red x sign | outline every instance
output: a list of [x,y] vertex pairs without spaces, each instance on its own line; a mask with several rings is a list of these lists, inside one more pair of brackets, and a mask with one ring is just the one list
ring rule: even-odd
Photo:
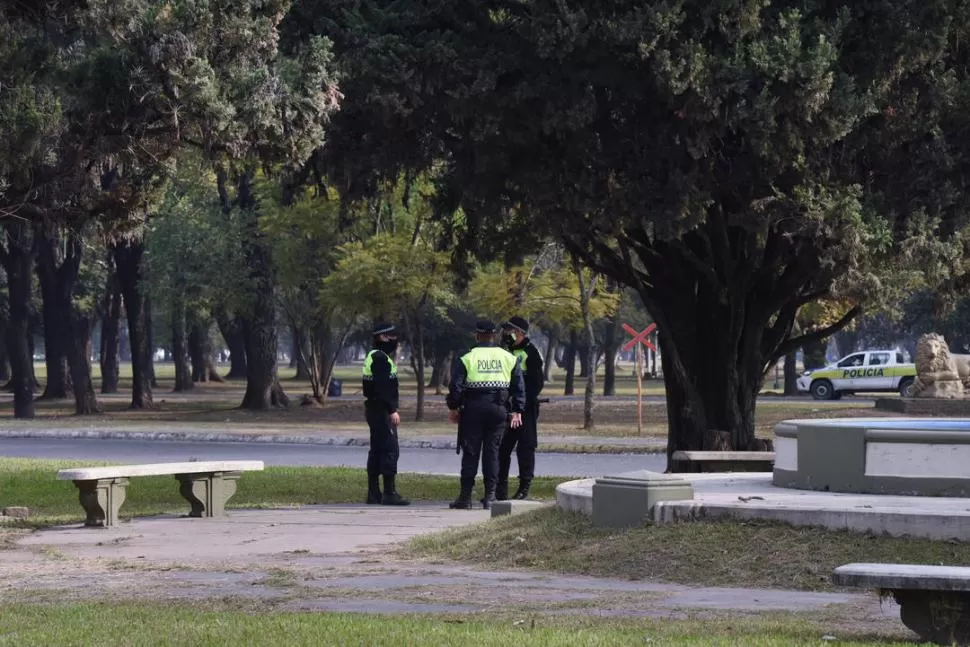
[[631,349],[638,343],[642,343],[647,347],[656,352],[656,348],[649,339],[649,336],[657,327],[655,323],[649,324],[644,330],[639,332],[627,324],[622,324],[623,329],[634,338],[622,347],[622,350],[627,351]]

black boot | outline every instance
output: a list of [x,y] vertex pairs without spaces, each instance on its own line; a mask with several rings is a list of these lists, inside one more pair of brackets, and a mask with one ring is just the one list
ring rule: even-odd
[[384,482],[384,493],[381,503],[385,505],[407,506],[411,502],[396,492],[395,483],[396,475],[392,474],[386,474],[383,476]]
[[520,500],[527,499],[530,491],[531,479],[520,479],[520,483],[518,488],[516,492],[513,496],[513,499]]
[[461,478],[461,488],[460,493],[457,499],[448,506],[452,509],[472,509],[471,495],[474,484],[474,479]]
[[491,508],[491,506],[496,500],[496,495],[494,491],[490,491],[492,492],[487,492],[481,501],[483,508],[487,510]]
[[368,504],[382,504],[382,496],[380,486],[380,474],[373,472],[368,472],[368,492],[366,502]]
[[500,481],[497,485],[495,493],[495,500],[503,501],[508,499],[508,485],[507,481]]

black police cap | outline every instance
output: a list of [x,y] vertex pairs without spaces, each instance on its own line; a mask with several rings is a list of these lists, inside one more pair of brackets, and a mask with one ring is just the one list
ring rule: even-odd
[[529,325],[528,321],[521,317],[517,316],[513,316],[508,321],[504,323],[502,327],[507,330],[510,329],[519,329],[523,334],[527,334],[529,329]]
[[380,322],[374,326],[373,331],[373,336],[384,335],[388,335],[395,334],[396,330],[393,324],[385,322]]
[[481,334],[493,334],[495,331],[495,326],[493,322],[489,320],[485,319],[481,319],[476,322],[475,332]]

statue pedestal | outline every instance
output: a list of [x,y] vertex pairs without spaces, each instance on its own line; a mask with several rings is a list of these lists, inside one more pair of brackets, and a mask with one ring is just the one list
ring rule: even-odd
[[951,380],[937,380],[932,383],[916,396],[916,399],[961,399],[965,397],[965,393],[963,383],[955,375]]
[[956,399],[924,398],[880,398],[875,401],[875,409],[877,410],[914,416],[925,416],[956,417],[965,418],[970,417],[970,398]]

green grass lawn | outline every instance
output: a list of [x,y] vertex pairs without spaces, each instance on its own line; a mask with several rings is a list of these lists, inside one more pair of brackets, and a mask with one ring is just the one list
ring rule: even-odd
[[[354,468],[269,467],[261,472],[245,472],[239,481],[237,493],[230,501],[230,507],[276,507],[307,504],[343,503],[361,503],[366,496],[366,470]],[[81,521],[84,515],[77,498],[77,490],[70,481],[55,480],[56,471],[63,468],[111,464],[105,462],[0,458],[0,508],[8,506],[25,506],[31,509],[30,526]],[[175,478],[158,476],[131,479],[121,513],[123,517],[187,511],[188,504],[179,494]],[[458,492],[458,478],[454,477],[411,474],[400,474],[397,483],[398,491],[413,501],[430,501],[441,502],[453,500]],[[533,481],[532,496],[538,499],[553,499],[556,484],[566,480],[543,477]],[[478,490],[483,488],[479,477]]]
[[[201,610],[165,604],[0,604],[0,645],[64,645],[102,647],[148,645],[184,645],[194,647],[222,645],[243,645],[417,647],[510,647],[627,647],[633,645],[749,645],[755,647],[818,646],[827,632],[824,624],[788,616],[779,616],[681,620],[499,617],[495,618],[447,616],[381,616],[296,612],[249,612],[226,610]],[[846,646],[879,645],[905,645],[909,643],[857,630],[840,633],[838,644]]]

